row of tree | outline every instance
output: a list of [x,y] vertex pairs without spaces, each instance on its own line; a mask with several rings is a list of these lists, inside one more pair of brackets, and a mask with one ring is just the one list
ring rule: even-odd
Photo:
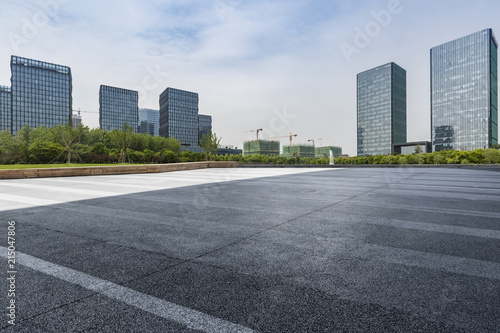
[[151,136],[146,134],[134,134],[132,127],[125,124],[122,130],[105,131],[100,129],[91,129],[82,125],[74,128],[69,124],[48,128],[44,126],[33,128],[25,126],[14,135],[6,130],[0,133],[0,164],[16,164],[75,163],[155,163],[176,162],[181,159],[180,150],[181,144],[176,139]]

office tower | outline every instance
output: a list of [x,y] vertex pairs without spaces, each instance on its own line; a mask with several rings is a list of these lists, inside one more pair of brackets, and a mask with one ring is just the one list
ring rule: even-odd
[[11,88],[7,86],[0,86],[0,131],[4,131],[6,128],[11,133],[11,117],[12,113],[11,104],[12,96],[11,92]]
[[99,120],[100,128],[108,131],[116,129],[118,130],[122,130],[125,122],[127,126],[132,126],[134,131],[137,132],[138,118],[138,93],[139,92],[110,86],[100,85],[99,100],[100,105],[99,110]]
[[361,73],[357,75],[357,156],[380,155],[387,155],[393,153],[393,144],[406,142],[407,131],[406,126],[406,71],[395,63],[389,63]]
[[486,148],[498,143],[498,132],[497,61],[497,51],[498,45],[491,29],[486,29],[475,33],[435,47],[431,49],[431,123],[433,151],[448,150],[472,150],[480,148]]
[[75,128],[82,124],[82,122],[81,111],[79,110],[78,109],[78,113],[72,115],[72,127]]
[[203,136],[203,135],[207,134],[212,131],[212,117],[207,115],[202,115],[200,114],[198,118],[199,120],[199,126],[198,124],[199,131],[198,138],[200,143],[199,144],[201,147],[201,140]]
[[198,94],[196,93],[171,88],[167,88],[160,96],[160,136],[167,137],[172,137],[180,141],[182,146],[187,146],[198,147],[199,141]]
[[154,136],[159,136],[159,110],[147,109],[142,108],[144,109],[139,109],[139,120],[138,133],[148,134]]
[[11,131],[14,134],[26,124],[33,128],[44,125],[50,127],[59,124],[63,124],[71,121],[72,109],[72,80],[71,69],[68,67],[39,61],[15,56],[11,56],[11,71],[12,115],[11,122],[12,126]]

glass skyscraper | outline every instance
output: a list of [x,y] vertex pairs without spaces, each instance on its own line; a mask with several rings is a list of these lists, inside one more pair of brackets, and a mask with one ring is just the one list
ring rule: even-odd
[[406,124],[406,71],[395,63],[389,63],[361,73],[357,74],[357,156],[380,155],[387,155],[393,153],[393,144],[406,142],[407,133]]
[[160,104],[160,136],[173,138],[180,141],[182,146],[191,146],[198,147],[199,143],[199,113],[198,105],[199,99],[197,93],[190,92],[171,88],[167,88],[160,96],[159,102]]
[[99,101],[100,105],[99,112],[99,119],[100,129],[109,131],[115,129],[122,130],[125,123],[129,126],[133,127],[135,133],[137,132],[138,120],[138,92],[136,91],[102,85],[101,84],[99,94]]
[[198,126],[199,130],[198,134],[199,138],[199,144],[201,147],[201,140],[203,136],[203,135],[207,134],[212,131],[212,117],[207,115],[202,115],[200,114],[198,118],[199,120],[199,124]]
[[59,124],[63,124],[71,120],[72,112],[72,80],[71,69],[68,67],[39,61],[15,56],[11,56],[11,71],[12,75],[11,80],[12,88],[11,131],[14,134],[26,124],[33,128],[43,125],[50,127]]
[[12,99],[11,88],[7,86],[0,86],[0,131],[7,129],[11,133],[11,117],[12,113],[11,102]]
[[138,133],[142,133],[147,134],[154,136],[159,136],[159,111],[151,109],[139,109],[139,118]]
[[431,49],[431,122],[433,151],[448,150],[472,150],[480,148],[484,149],[498,143],[497,50],[498,44],[491,29],[486,29],[475,33],[435,47]]

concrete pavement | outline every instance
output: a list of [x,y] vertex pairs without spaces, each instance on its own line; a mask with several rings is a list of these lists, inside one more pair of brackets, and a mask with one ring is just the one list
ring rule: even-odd
[[[16,273],[16,326],[9,325],[5,315],[1,327],[8,332],[195,332],[233,332],[494,332],[500,325],[498,310],[500,303],[500,180],[499,172],[461,169],[286,169],[215,169],[156,174],[13,180],[0,180],[0,219],[6,240],[9,221],[15,221]],[[1,244],[4,305],[8,307],[7,242]]]

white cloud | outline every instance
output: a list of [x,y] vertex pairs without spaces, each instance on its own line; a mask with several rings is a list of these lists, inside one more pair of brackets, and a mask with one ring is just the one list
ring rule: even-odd
[[[11,54],[67,65],[72,68],[74,87],[74,109],[97,112],[99,84],[107,84],[132,89],[144,88],[145,81],[149,89],[140,101],[141,107],[158,108],[158,95],[169,86],[200,93],[200,112],[213,115],[215,132],[222,136],[224,143],[240,146],[247,136],[244,132],[254,128],[269,127],[275,115],[274,110],[285,108],[295,116],[278,135],[284,135],[291,131],[299,135],[296,142],[305,142],[309,139],[331,137],[322,144],[342,145],[347,153],[356,155],[356,73],[392,61],[407,69],[408,85],[408,140],[429,140],[429,49],[433,46],[488,27],[500,32],[498,21],[499,3],[491,0],[476,2],[460,1],[400,0],[405,10],[393,18],[368,45],[348,63],[339,48],[341,42],[353,42],[355,27],[363,27],[372,19],[371,12],[386,9],[388,1],[307,0],[281,1],[216,0],[212,1],[136,0],[87,1],[67,0],[54,17],[14,50],[9,40],[9,32],[23,36],[23,27],[33,21],[33,16],[43,10],[39,4],[58,0],[8,1],[0,0],[0,29],[5,33],[0,40],[0,84],[9,84],[10,74],[9,62]],[[98,126],[98,113],[84,113],[84,123],[94,127]],[[162,73],[157,80],[151,79],[151,70]]]

